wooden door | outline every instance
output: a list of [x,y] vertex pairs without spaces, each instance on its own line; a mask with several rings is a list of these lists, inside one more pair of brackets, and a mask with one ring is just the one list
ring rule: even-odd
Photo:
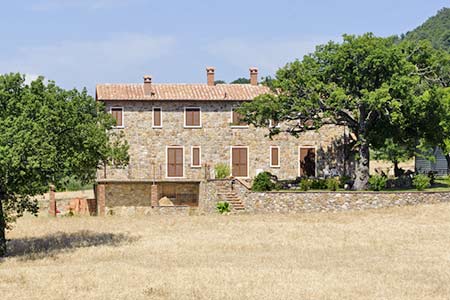
[[232,148],[232,176],[239,177],[248,177],[248,152],[247,148]]

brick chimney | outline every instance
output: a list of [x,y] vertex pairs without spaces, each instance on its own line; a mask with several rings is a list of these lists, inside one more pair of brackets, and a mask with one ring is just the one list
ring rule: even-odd
[[215,68],[213,67],[208,67],[206,68],[207,74],[207,85],[210,86],[214,86],[215,76]]
[[145,75],[144,78],[144,96],[151,96],[152,94],[152,76],[148,75]]
[[250,84],[255,86],[258,85],[258,68],[254,67],[252,67],[249,69],[250,73]]

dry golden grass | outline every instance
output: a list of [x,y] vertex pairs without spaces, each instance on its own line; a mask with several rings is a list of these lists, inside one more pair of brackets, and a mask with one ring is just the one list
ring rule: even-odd
[[272,215],[242,216],[201,216],[183,217],[167,216],[132,218],[84,218],[78,217],[53,219],[46,217],[23,217],[10,234],[10,256],[0,262],[0,299],[247,299],[450,299],[450,204],[431,205],[359,212],[305,214],[288,216]]

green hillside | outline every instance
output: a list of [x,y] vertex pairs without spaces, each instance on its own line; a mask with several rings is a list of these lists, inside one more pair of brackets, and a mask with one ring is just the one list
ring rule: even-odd
[[450,52],[450,8],[442,8],[435,16],[431,17],[421,25],[412,31],[408,32],[404,35],[404,39],[413,41],[424,40],[428,40],[432,43],[435,48],[442,49],[446,50]]

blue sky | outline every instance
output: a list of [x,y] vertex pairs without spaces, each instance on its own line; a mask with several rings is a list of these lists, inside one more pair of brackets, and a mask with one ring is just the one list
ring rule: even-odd
[[316,45],[332,40],[339,40],[343,33],[360,34],[369,31],[381,36],[403,33],[416,27],[443,7],[450,6],[449,0],[383,0],[371,1],[343,0],[339,1],[323,0],[308,1],[279,0],[275,1],[195,0],[184,1],[166,0],[162,1],[148,0],[23,0],[19,1],[4,1],[0,14],[0,73],[21,72],[32,78],[40,74],[66,88],[81,88],[86,86],[93,95],[95,83],[141,82],[143,74],[152,74],[155,82],[206,82],[205,66],[216,66],[216,78],[231,81],[239,77],[248,77],[248,66],[259,66],[260,75],[271,75],[281,66],[312,51]]

